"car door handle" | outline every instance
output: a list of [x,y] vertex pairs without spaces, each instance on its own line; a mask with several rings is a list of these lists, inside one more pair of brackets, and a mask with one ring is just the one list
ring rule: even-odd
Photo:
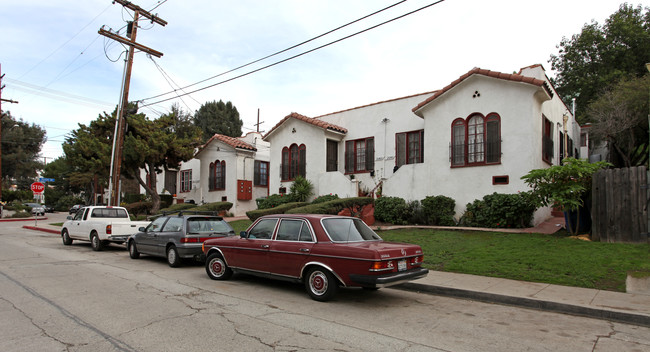
[[261,245],[261,248],[267,249],[271,246],[268,245]]
[[311,251],[307,248],[300,248],[300,251],[303,252],[308,252]]

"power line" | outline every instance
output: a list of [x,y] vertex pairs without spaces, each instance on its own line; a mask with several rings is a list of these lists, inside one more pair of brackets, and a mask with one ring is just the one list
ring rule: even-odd
[[31,84],[14,79],[7,78],[6,80],[14,84],[12,88],[25,91],[43,96],[49,97],[54,99],[68,101],[80,105],[95,107],[99,106],[106,107],[111,107],[115,104],[94,99],[72,94],[65,92]]
[[[315,51],[329,46],[379,27],[383,25],[405,17],[445,1],[446,0],[439,0],[417,9],[378,24],[357,32],[333,41],[317,47],[284,59],[262,67],[234,77],[182,94],[180,96],[188,95],[232,81],[269,68],[291,60]],[[170,98],[163,99],[147,104],[141,105],[141,107],[157,104],[177,98],[175,96]],[[152,99],[155,97],[138,100],[141,101]]]
[[[147,56],[154,64],[157,69],[158,69],[162,76],[170,87],[175,91],[179,90],[174,87],[175,84],[178,88],[179,87],[173,80],[158,64],[151,56],[152,55],[147,55]],[[191,109],[187,104],[182,98],[181,96],[178,96],[182,103],[187,107],[188,111],[191,111]],[[199,104],[201,103],[196,100],[191,96],[189,97]],[[183,91],[181,87],[181,91]]]
[[[183,90],[188,88],[235,71],[272,57],[288,51],[308,43],[332,33],[353,24],[403,3],[408,0],[403,0],[379,10],[333,29],[300,43],[261,58],[242,65],[237,67],[202,80],[181,88],[179,89]],[[175,91],[164,93],[140,100],[141,101],[149,100],[169,94],[174,93]]]
[[28,74],[41,64],[52,56],[57,52],[60,50],[76,37],[91,24],[99,17],[111,7],[111,5],[109,5],[102,11],[83,27],[74,35],[43,59],[35,65],[22,75],[18,78],[20,79]]

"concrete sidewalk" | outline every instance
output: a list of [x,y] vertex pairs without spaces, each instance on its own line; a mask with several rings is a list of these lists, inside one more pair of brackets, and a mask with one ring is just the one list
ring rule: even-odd
[[[436,271],[430,271],[427,277],[394,287],[399,289],[484,302],[508,305],[620,322],[650,327],[650,294],[634,294],[548,284]],[[55,219],[39,218],[37,226],[33,226],[34,218],[27,218],[24,228],[60,235],[60,227],[49,225]],[[564,218],[551,218],[540,227],[520,230],[516,232],[545,233],[554,233],[560,229]],[[486,229],[492,231],[502,231],[503,229]]]
[[530,282],[446,272],[430,271],[427,277],[397,286],[395,288],[432,294],[484,302],[501,304],[607,320],[650,327],[650,294],[635,294]]

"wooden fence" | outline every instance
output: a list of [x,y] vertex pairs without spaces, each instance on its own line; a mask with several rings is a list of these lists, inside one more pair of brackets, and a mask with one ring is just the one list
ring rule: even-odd
[[592,240],[606,242],[645,243],[650,242],[648,235],[648,198],[647,191],[648,183],[645,165],[640,167],[611,169],[598,171],[594,176],[592,182]]

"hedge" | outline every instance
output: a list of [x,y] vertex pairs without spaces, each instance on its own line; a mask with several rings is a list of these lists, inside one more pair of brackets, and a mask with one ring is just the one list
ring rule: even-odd
[[259,209],[246,212],[246,214],[250,220],[254,221],[258,218],[265,215],[276,214],[283,214],[291,209],[304,206],[310,203],[303,202],[293,202],[291,203],[286,203],[273,208],[263,209]]
[[337,199],[321,203],[311,204],[297,208],[294,208],[286,212],[295,214],[299,213],[318,214],[328,214],[335,215],[345,208],[351,208],[355,206],[361,207],[365,205],[374,203],[374,199],[369,197],[353,197],[351,198],[347,198]]
[[194,211],[213,211],[218,212],[227,211],[232,208],[233,204],[234,203],[228,202],[217,202],[213,203],[209,203],[198,206],[192,209]]
[[197,205],[192,203],[179,203],[169,206],[168,208],[160,209],[159,213],[166,212],[174,212],[182,210],[186,210],[191,209],[197,207]]

